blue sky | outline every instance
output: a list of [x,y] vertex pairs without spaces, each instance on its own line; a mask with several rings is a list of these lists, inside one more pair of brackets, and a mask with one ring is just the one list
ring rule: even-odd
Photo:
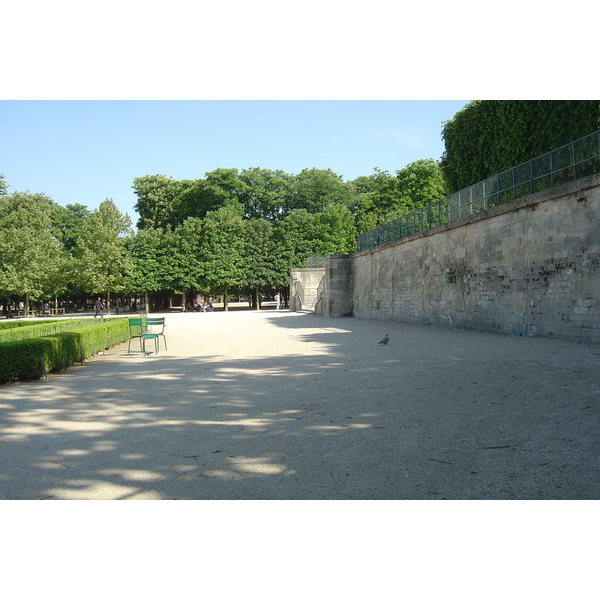
[[[0,83],[0,169],[11,191],[43,192],[61,205],[79,203],[94,209],[107,197],[136,221],[132,184],[135,177],[159,173],[178,179],[195,179],[218,167],[281,169],[292,174],[311,167],[331,169],[346,180],[372,173],[374,167],[393,172],[421,158],[439,159],[444,151],[440,127],[468,102],[459,98],[494,99],[545,99],[594,98],[593,58],[597,55],[594,36],[580,36],[580,15],[538,11],[538,6],[510,0],[500,13],[493,4],[473,14],[471,2],[411,4],[372,0],[368,5],[308,0],[302,6],[267,0],[202,3],[174,0],[167,5],[133,0],[107,0],[101,7],[63,0],[50,3],[34,0],[27,3],[10,3],[1,10],[6,25],[0,38],[0,51],[5,58]],[[563,48],[577,47],[577,62]],[[547,44],[548,39],[561,39],[561,44]]]
[[131,187],[135,177],[159,173],[178,179],[196,179],[219,167],[241,169],[255,167],[298,173],[305,168],[331,169],[346,180],[373,173],[374,167],[393,172],[420,158],[440,159],[444,149],[441,133],[442,124],[464,106],[468,100],[426,101],[276,101],[127,101],[4,100],[0,102],[0,170],[11,191],[43,192],[60,205],[79,203],[94,209],[106,198],[112,198],[119,209],[137,220],[134,208],[136,198]]

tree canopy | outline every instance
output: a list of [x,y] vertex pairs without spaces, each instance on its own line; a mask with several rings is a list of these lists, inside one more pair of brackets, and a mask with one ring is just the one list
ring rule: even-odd
[[451,119],[443,124],[442,134],[445,150],[440,165],[451,194],[478,182],[600,129],[600,101],[587,100],[549,101],[545,100],[527,101],[476,100],[469,103]]
[[61,245],[52,235],[51,228],[52,200],[43,194],[16,193],[0,196],[0,289],[9,294],[25,297],[25,309],[28,310],[29,299],[38,299],[53,293],[58,286],[62,263],[61,258]]
[[75,260],[73,266],[72,277],[82,288],[93,294],[105,292],[109,300],[111,293],[118,293],[125,290],[128,278],[132,275],[133,271],[131,258],[126,251],[126,238],[132,234],[130,218],[120,213],[111,199],[106,199],[83,223],[80,236],[74,249]]

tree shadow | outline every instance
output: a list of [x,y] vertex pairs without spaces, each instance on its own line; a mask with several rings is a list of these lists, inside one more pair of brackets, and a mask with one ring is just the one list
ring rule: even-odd
[[[320,353],[233,359],[216,354],[186,357],[163,354],[155,357],[127,356],[126,345],[114,350],[112,356],[50,376],[49,380],[4,386],[0,391],[2,472],[0,476],[0,499],[385,499],[594,497],[599,487],[588,480],[594,471],[594,430],[583,409],[592,396],[566,399],[555,391],[566,375],[560,359],[539,347],[536,360],[530,354],[535,342],[489,335],[485,353],[475,357],[468,345],[478,334],[426,329],[398,324],[376,324],[403,343],[378,347],[372,321],[296,318],[284,314],[268,319],[278,327],[307,331],[300,336],[305,343],[317,342],[327,350]],[[519,393],[537,359],[545,377],[536,381],[538,396],[529,400]],[[557,418],[566,413],[580,438],[567,440]],[[559,460],[571,470],[539,467]],[[486,379],[473,384],[483,371]],[[539,414],[540,401],[547,413]],[[551,438],[564,440],[550,445]],[[593,379],[592,369],[584,378]]]

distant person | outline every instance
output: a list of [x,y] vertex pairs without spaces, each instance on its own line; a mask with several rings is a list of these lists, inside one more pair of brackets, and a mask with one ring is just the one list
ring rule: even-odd
[[277,292],[275,296],[276,305],[276,309],[279,310],[281,306],[281,296],[279,292]]
[[102,319],[103,317],[102,310],[104,307],[104,305],[100,297],[98,297],[95,303],[95,308],[96,312],[95,313],[95,317],[96,319],[99,315]]

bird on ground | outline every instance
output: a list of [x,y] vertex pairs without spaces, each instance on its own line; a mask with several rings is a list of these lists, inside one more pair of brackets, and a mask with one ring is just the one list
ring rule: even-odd
[[378,344],[387,345],[389,341],[389,334],[386,334],[384,338],[378,342]]

